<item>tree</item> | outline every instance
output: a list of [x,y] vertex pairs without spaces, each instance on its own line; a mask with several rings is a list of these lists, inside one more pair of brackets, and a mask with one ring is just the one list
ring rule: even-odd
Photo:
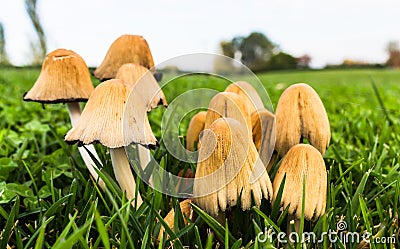
[[38,37],[38,41],[39,45],[38,47],[35,42],[32,42],[31,44],[32,54],[33,52],[32,64],[41,64],[44,59],[46,55],[47,49],[47,45],[45,33],[41,23],[39,17],[37,10],[37,0],[25,0],[25,8],[34,28],[36,33]]
[[301,69],[308,69],[310,68],[311,58],[309,55],[305,54],[297,58],[297,67]]
[[297,67],[297,58],[294,57],[286,53],[282,52],[279,53],[275,55],[273,55],[267,64],[267,69],[272,70],[285,70],[296,69]]
[[235,50],[232,42],[228,41],[221,41],[220,43],[220,47],[223,55],[230,57],[230,58],[234,58],[235,56]]
[[244,38],[240,45],[241,59],[242,63],[247,66],[254,71],[260,71],[264,69],[266,64],[273,54],[273,50],[275,47],[269,39],[262,33],[254,32],[249,35],[248,37]]
[[4,29],[2,23],[0,23],[0,65],[10,65],[10,62],[7,55],[5,47],[6,43],[5,35],[4,33]]
[[238,59],[239,60],[253,71],[261,71],[266,69],[267,63],[273,54],[273,50],[277,47],[263,34],[258,32],[254,32],[245,37],[241,36],[237,36],[233,38],[230,42],[228,41],[221,42],[220,45],[223,54],[232,58]]
[[389,57],[386,62],[386,66],[396,68],[400,68],[400,54],[399,43],[395,41],[392,41],[388,43],[387,50]]

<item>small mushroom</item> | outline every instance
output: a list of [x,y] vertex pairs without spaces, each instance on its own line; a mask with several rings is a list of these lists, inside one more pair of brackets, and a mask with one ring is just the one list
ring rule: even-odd
[[303,183],[303,179],[305,179],[305,202],[304,217],[308,220],[314,220],[321,216],[325,211],[326,203],[327,181],[327,174],[324,161],[319,151],[312,146],[307,144],[299,144],[292,147],[285,156],[278,170],[273,182],[274,196],[272,201],[276,200],[277,194],[284,177],[286,175],[285,183],[280,204],[285,208],[289,205],[288,213],[295,218],[295,227],[298,227],[299,221],[301,217],[302,211]]
[[257,110],[261,110],[265,108],[262,101],[259,95],[256,90],[252,85],[247,82],[243,81],[239,81],[231,84],[225,89],[225,92],[232,92],[240,95],[245,97],[249,100],[251,104],[248,104],[248,107],[251,113],[252,113]]
[[207,112],[205,111],[201,111],[194,115],[191,120],[188,127],[187,131],[186,140],[186,149],[190,151],[194,151],[195,149],[195,145],[197,142],[198,146],[197,146],[199,149],[199,143],[198,145],[200,133],[204,130],[205,120]]
[[253,193],[255,205],[260,206],[262,198],[271,199],[273,191],[271,182],[264,166],[258,156],[255,146],[246,132],[244,125],[232,118],[219,118],[210,125],[209,129],[205,131],[200,139],[202,145],[199,151],[199,155],[193,190],[195,202],[204,210],[214,217],[217,217],[219,211],[225,211],[227,207],[236,205],[240,196],[241,198],[241,208],[245,210],[250,208],[252,204],[252,193]]
[[154,61],[147,42],[142,36],[125,34],[121,36],[114,41],[109,48],[105,57],[100,65],[93,73],[95,77],[103,81],[104,80],[115,78],[119,68],[124,64],[129,63],[133,63],[141,65],[148,69],[154,70]]
[[253,112],[251,116],[252,126],[253,141],[261,159],[264,164],[267,168],[267,171],[270,171],[271,167],[272,167],[277,155],[274,153],[274,149],[276,138],[276,131],[275,116],[271,112],[266,109],[262,109]]
[[[72,126],[76,126],[81,114],[81,110],[79,102],[86,102],[89,97],[92,93],[94,89],[88,68],[83,58],[73,51],[64,49],[56,49],[48,54],[44,60],[40,74],[34,85],[24,96],[24,101],[32,101],[44,104],[59,103],[66,103],[67,105]],[[86,148],[80,147],[79,151],[88,169],[96,181],[97,179],[101,188],[105,189],[105,184],[98,176],[97,172],[95,171],[96,165],[87,150],[91,152],[100,164],[100,160],[93,146],[89,144]]]
[[[192,202],[191,199],[187,199],[179,203],[180,209],[183,216],[183,220],[185,225],[187,225],[189,221],[189,219],[192,220],[194,216],[194,213],[192,207],[190,203]],[[175,212],[173,208],[165,217],[164,220],[171,230],[174,230],[175,225],[174,220],[175,216]],[[161,227],[160,230],[158,237],[158,241],[162,241],[161,240],[164,234],[164,227]]]
[[90,98],[76,126],[71,129],[66,135],[65,140],[70,143],[78,142],[82,144],[89,144],[98,142],[109,148],[115,176],[123,191],[126,191],[127,198],[131,199],[136,197],[139,206],[142,202],[140,195],[135,196],[136,185],[124,147],[132,143],[137,143],[146,146],[156,146],[156,139],[153,134],[147,117],[146,105],[139,101],[134,107],[126,104],[131,89],[125,82],[119,79],[113,79],[104,82],[97,86]]
[[312,145],[319,150],[322,155],[324,154],[329,144],[331,134],[328,117],[322,102],[318,95],[313,88],[306,84],[302,83],[298,84],[294,84],[285,90],[279,100],[276,111],[276,125],[277,129],[276,144],[275,150],[283,157],[291,147],[302,142],[302,138],[306,138],[309,142]]
[[248,134],[250,137],[252,132],[251,118],[251,114],[248,107],[248,103],[243,96],[237,94],[232,92],[222,92],[215,95],[211,100],[209,104],[206,116],[205,121],[204,129],[208,129],[213,122],[219,118],[224,117],[228,118],[232,118],[236,120],[242,124],[244,128],[247,128]]

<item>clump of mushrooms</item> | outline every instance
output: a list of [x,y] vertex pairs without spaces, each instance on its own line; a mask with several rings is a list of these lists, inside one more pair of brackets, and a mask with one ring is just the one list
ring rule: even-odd
[[[209,107],[207,114],[205,132],[200,139],[201,146],[199,150],[199,155],[193,190],[195,197],[195,202],[204,210],[213,216],[217,216],[219,211],[224,211],[229,206],[236,206],[239,196],[241,200],[241,206],[243,210],[249,209],[252,203],[251,192],[254,194],[254,201],[257,206],[260,206],[262,197],[270,199],[273,192],[270,180],[264,166],[258,156],[258,154],[249,134],[248,123],[249,118],[245,118],[240,107],[231,107],[232,100],[227,99],[223,104],[225,112],[221,113],[222,118],[217,117],[217,110]],[[219,93],[212,99],[219,99],[221,95],[225,97],[226,93]],[[215,120],[210,124],[208,123],[207,119]],[[231,117],[237,117],[241,122]]]

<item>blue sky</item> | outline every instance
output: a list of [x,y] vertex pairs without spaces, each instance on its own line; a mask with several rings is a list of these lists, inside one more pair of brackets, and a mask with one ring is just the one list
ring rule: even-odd
[[[111,43],[122,34],[139,34],[144,36],[150,45],[156,64],[179,55],[202,52],[217,53],[219,41],[238,35],[246,35],[253,31],[259,31],[264,33],[283,50],[297,56],[307,53],[313,58],[313,66],[320,67],[328,63],[338,63],[345,59],[367,60],[373,62],[382,62],[386,60],[385,47],[390,40],[400,41],[400,0],[283,0],[213,1],[209,0],[197,1],[164,0],[150,1],[116,0],[39,0],[39,14],[47,35],[49,51],[62,47],[73,50],[82,56],[91,67],[99,65]],[[14,64],[21,65],[27,63],[29,56],[29,41],[37,38],[25,11],[23,0],[0,0],[0,20],[3,24],[6,32],[7,44],[6,48]]]

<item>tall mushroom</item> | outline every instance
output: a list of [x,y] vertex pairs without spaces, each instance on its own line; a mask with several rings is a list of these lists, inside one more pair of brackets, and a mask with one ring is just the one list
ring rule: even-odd
[[233,206],[237,205],[237,201],[241,196],[241,208],[245,210],[250,208],[252,203],[252,197],[251,193],[253,193],[255,204],[259,207],[262,198],[271,199],[273,192],[272,185],[264,166],[259,158],[255,147],[248,135],[245,125],[232,118],[219,118],[212,123],[200,139],[202,145],[199,151],[199,155],[193,190],[195,201],[201,208],[213,216],[217,216],[219,211],[224,211],[229,206]]
[[[40,74],[34,85],[24,96],[23,100],[38,102],[43,104],[62,103],[66,103],[67,105],[72,126],[76,126],[81,114],[81,110],[79,102],[86,101],[92,93],[94,89],[86,63],[78,54],[73,51],[64,49],[56,49],[48,54],[44,60]],[[100,164],[100,160],[93,146],[89,144],[86,148],[80,147],[79,151],[88,169],[96,181],[97,179],[101,189],[105,188],[104,182],[98,177],[96,170],[95,172],[96,165],[87,150],[91,152]]]
[[98,142],[109,148],[115,176],[121,188],[129,199],[136,198],[138,205],[142,203],[141,195],[135,196],[136,185],[125,150],[125,146],[135,142],[147,146],[155,146],[157,141],[153,134],[147,117],[146,106],[142,99],[137,99],[135,106],[128,104],[126,106],[131,89],[124,81],[117,79],[113,79],[104,82],[97,86],[90,98],[76,126],[71,129],[67,134],[65,138],[66,141],[72,143],[78,142],[82,144],[89,144]]
[[[151,111],[151,109],[155,108],[160,104],[166,106],[168,105],[165,96],[158,83],[151,72],[146,68],[138,64],[128,63],[121,66],[118,71],[115,77],[117,79],[121,79],[132,89],[132,93],[143,98],[143,103],[147,106],[147,111]],[[150,153],[149,149],[141,145],[137,146],[141,168],[144,170],[148,164],[151,160]],[[150,185],[153,181],[150,177]]]
[[326,203],[327,181],[327,174],[323,158],[320,152],[312,146],[307,144],[299,144],[292,147],[285,156],[278,170],[273,182],[274,195],[273,200],[274,202],[277,196],[278,190],[282,182],[285,175],[286,175],[285,183],[281,199],[281,203],[285,209],[289,205],[288,213],[295,219],[295,226],[298,230],[299,221],[302,213],[303,183],[305,179],[305,204],[304,215],[305,219],[310,220],[316,219],[322,215],[325,211]]
[[133,63],[141,65],[148,69],[154,70],[154,61],[147,42],[142,36],[125,34],[121,36],[114,41],[109,48],[105,57],[100,65],[93,73],[96,78],[103,80],[115,78],[119,68],[124,64],[129,63]]
[[276,111],[276,125],[277,129],[276,144],[276,151],[283,157],[291,147],[302,142],[302,138],[306,138],[312,146],[313,145],[323,155],[328,147],[331,135],[328,117],[322,102],[318,95],[313,88],[306,84],[302,83],[298,84],[294,84],[285,90],[279,99]]

